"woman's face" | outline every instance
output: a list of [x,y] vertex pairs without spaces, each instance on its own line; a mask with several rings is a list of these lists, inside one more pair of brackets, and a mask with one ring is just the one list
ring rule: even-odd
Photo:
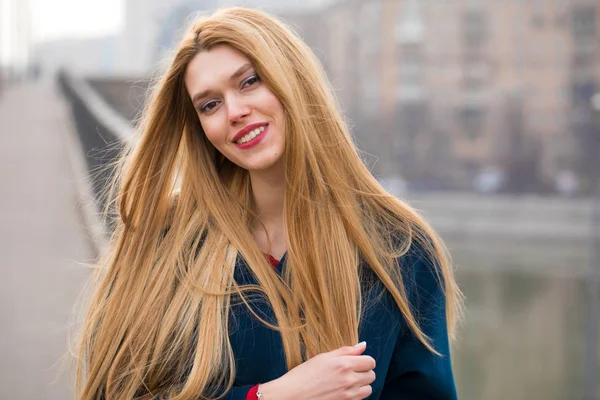
[[282,158],[285,144],[284,113],[282,105],[266,84],[262,82],[249,59],[238,51],[227,45],[217,45],[210,50],[198,53],[188,65],[185,76],[186,88],[195,108],[204,132],[209,140],[221,154],[240,167],[252,171],[264,171],[283,167]]

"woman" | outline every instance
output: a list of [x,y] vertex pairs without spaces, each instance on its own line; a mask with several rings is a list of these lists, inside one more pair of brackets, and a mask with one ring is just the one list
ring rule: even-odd
[[77,378],[79,399],[121,399],[144,398],[195,399],[207,398],[244,399],[456,399],[449,352],[448,333],[453,331],[461,297],[439,239],[417,213],[382,189],[360,159],[320,65],[308,47],[282,23],[262,12],[232,7],[197,19],[179,44],[173,62],[152,93],[140,125],[141,136],[126,162],[117,199],[120,215],[82,333]]

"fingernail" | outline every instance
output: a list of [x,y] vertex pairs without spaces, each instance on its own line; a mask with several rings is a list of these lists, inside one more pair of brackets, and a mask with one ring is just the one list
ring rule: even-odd
[[366,346],[366,341],[363,341],[359,343],[353,346],[357,348],[359,347],[362,347],[363,345]]

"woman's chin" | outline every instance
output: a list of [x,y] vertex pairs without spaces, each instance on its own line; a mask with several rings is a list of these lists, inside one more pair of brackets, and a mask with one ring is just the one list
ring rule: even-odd
[[281,169],[283,173],[283,165],[281,157],[276,156],[268,156],[263,158],[250,161],[249,162],[239,163],[238,166],[245,169],[251,173],[258,173],[273,172],[278,169]]

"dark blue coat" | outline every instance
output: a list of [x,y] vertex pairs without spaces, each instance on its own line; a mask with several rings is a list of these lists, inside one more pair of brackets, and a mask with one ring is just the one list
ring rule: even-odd
[[[441,357],[430,352],[410,331],[393,299],[371,270],[362,266],[366,282],[375,283],[373,291],[363,288],[363,317],[359,326],[359,341],[367,341],[367,348],[363,354],[372,356],[376,361],[376,380],[372,383],[373,392],[369,399],[392,400],[449,400],[457,398],[450,357],[445,308],[445,299],[432,262],[413,247],[400,261],[409,300],[422,330],[431,340]],[[287,371],[280,334],[261,324],[247,309],[245,304],[232,304],[230,319],[230,338],[236,362],[236,376],[234,385],[225,398],[231,400],[244,400],[248,391],[253,385],[270,381],[284,375]],[[244,260],[238,256],[235,278],[239,284],[257,284]],[[262,317],[274,322],[273,312],[266,302],[253,302],[253,309]],[[285,254],[275,271],[280,274],[286,266]]]

